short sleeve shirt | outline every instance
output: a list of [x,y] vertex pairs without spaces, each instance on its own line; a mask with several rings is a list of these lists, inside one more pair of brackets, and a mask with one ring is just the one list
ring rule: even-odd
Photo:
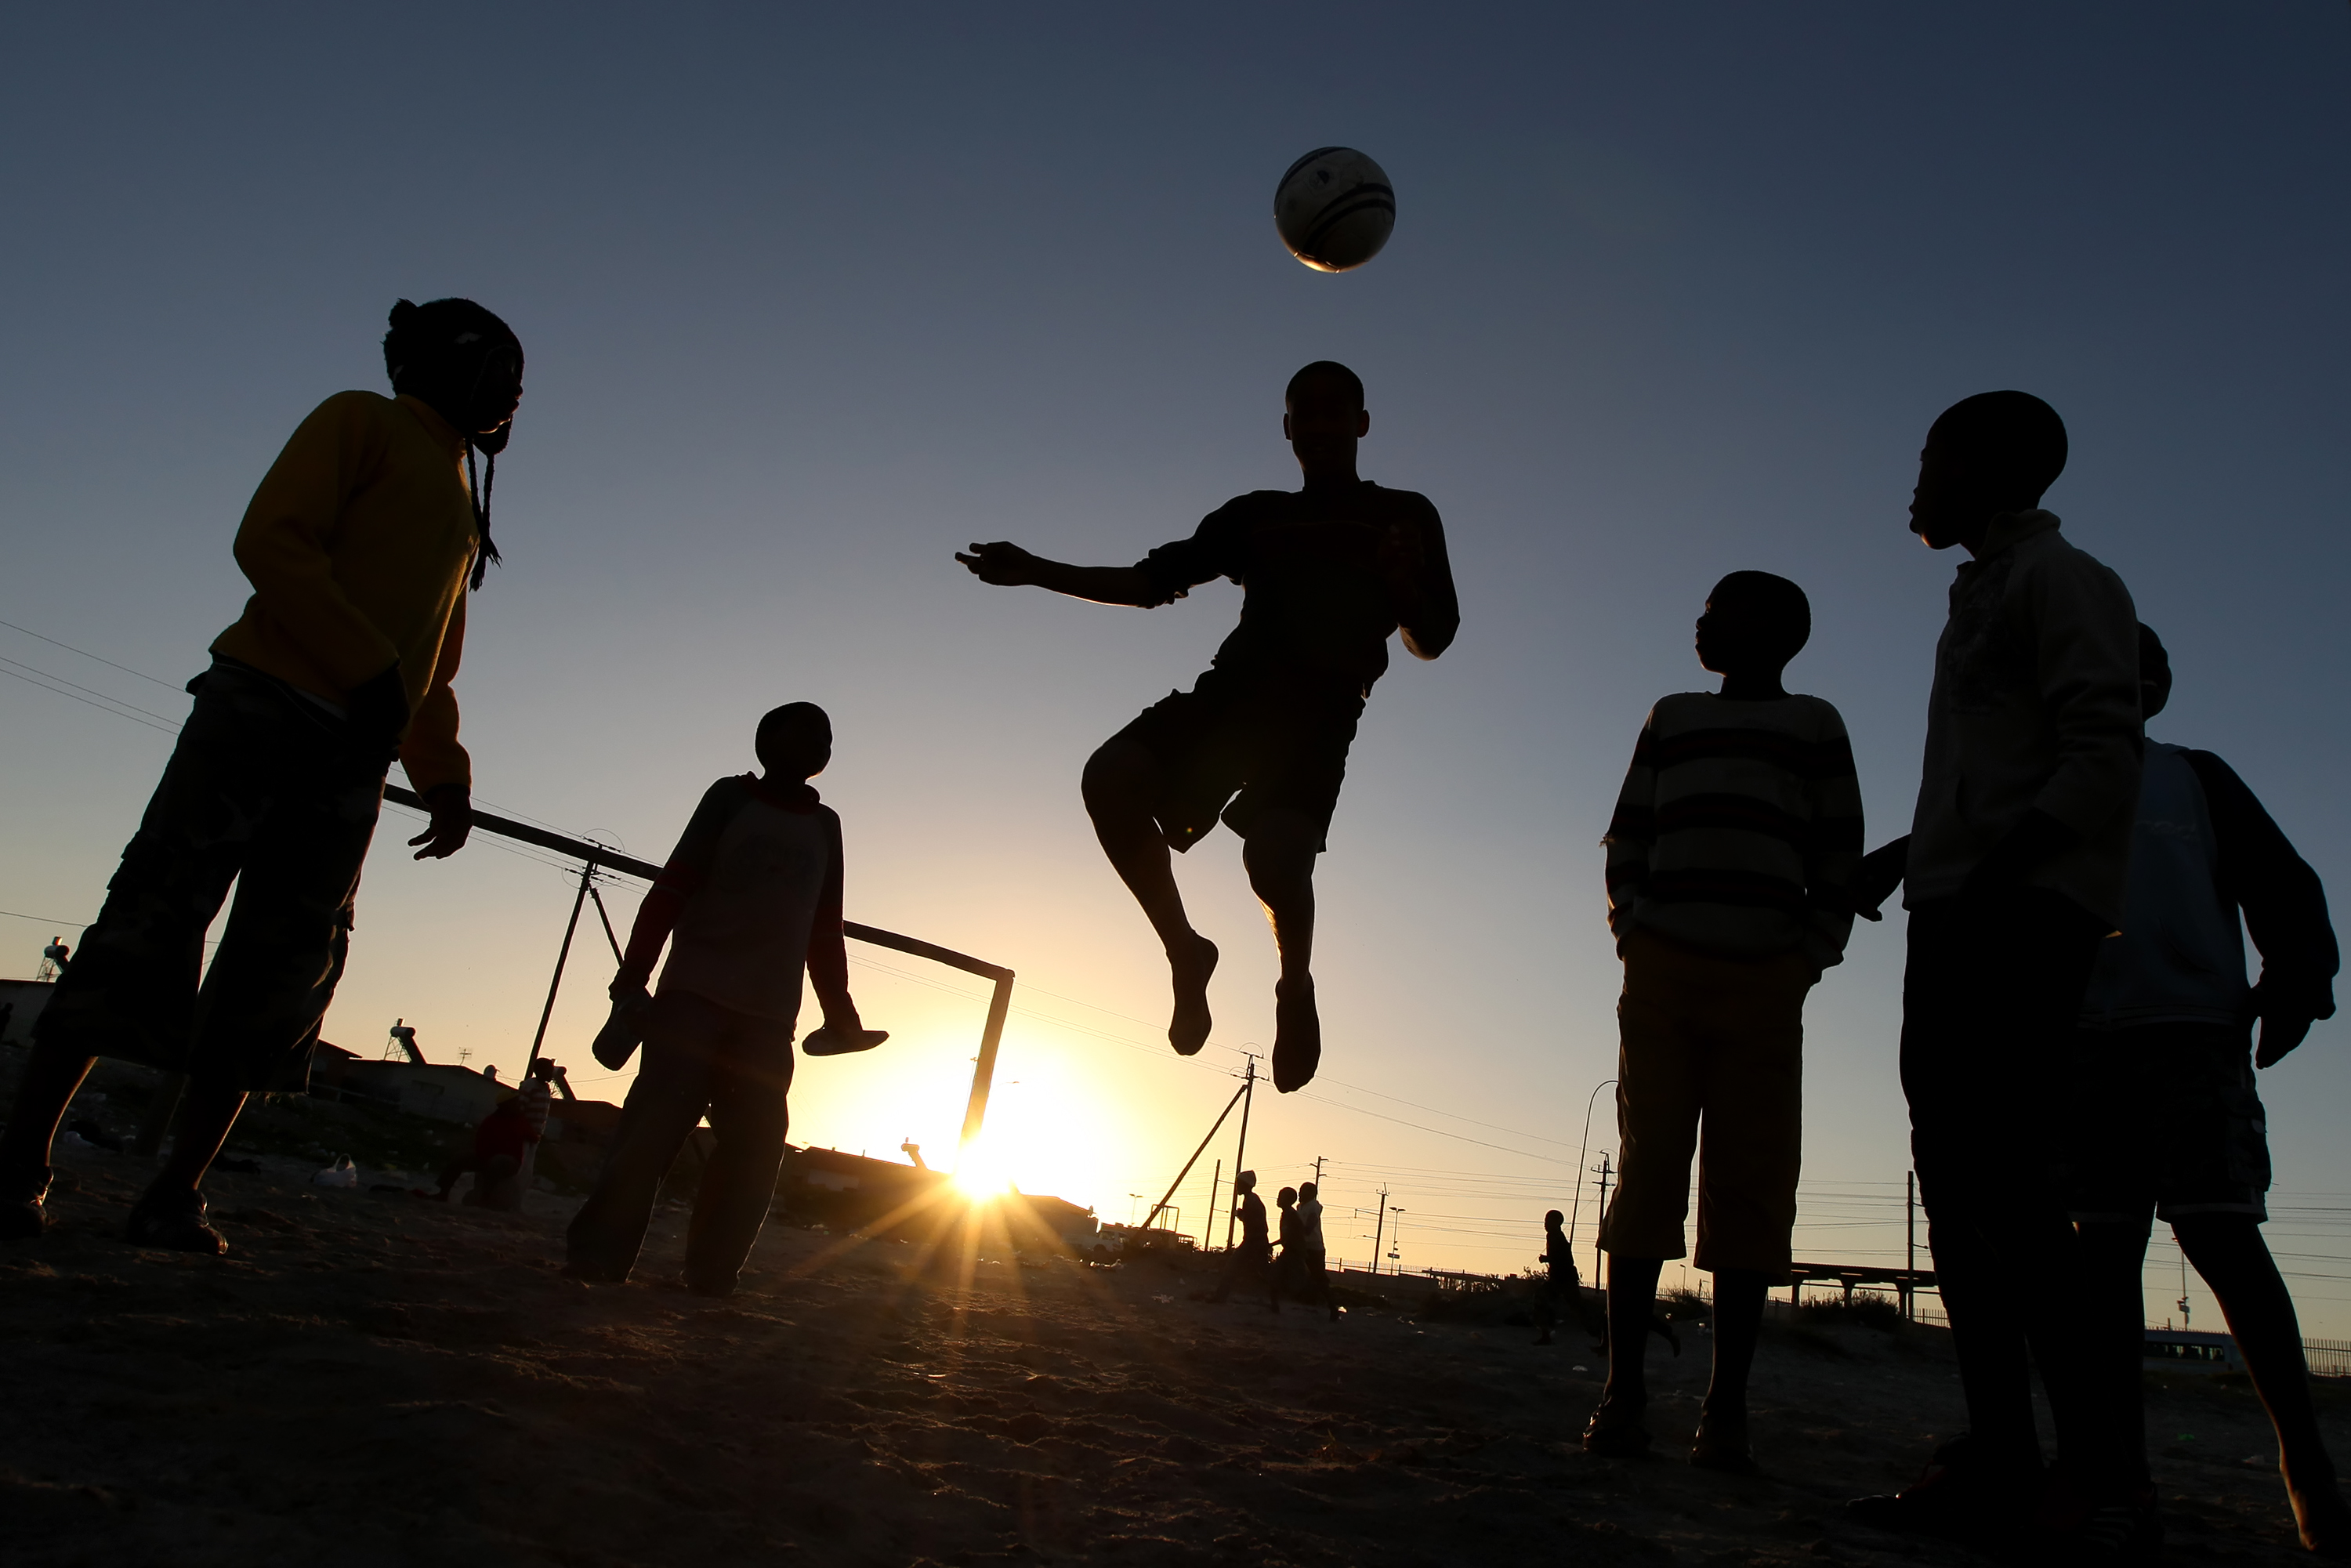
[[1283,491],[1257,491],[1237,497],[1207,516],[1189,538],[1160,547],[1136,564],[1165,603],[1185,596],[1191,587],[1224,577],[1246,590],[1240,622],[1214,657],[1215,667],[1233,674],[1273,678],[1323,677],[1366,691],[1387,668],[1386,641],[1400,622],[1380,561],[1382,541],[1398,525],[1416,527],[1434,514],[1425,497],[1363,481],[1340,498]]

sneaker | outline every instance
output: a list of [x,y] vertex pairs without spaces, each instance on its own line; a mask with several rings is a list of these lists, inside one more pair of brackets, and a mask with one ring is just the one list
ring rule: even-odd
[[219,1256],[230,1250],[225,1236],[206,1222],[207,1205],[201,1192],[159,1196],[151,1191],[133,1208],[125,1226],[125,1239],[135,1246]]
[[1895,1532],[1973,1539],[2019,1531],[2030,1521],[2042,1498],[2043,1478],[2037,1460],[2029,1465],[1991,1463],[1974,1450],[1973,1439],[1963,1434],[1938,1447],[1915,1482],[1898,1492],[1854,1498],[1845,1504],[1846,1515],[1857,1522]]
[[2153,1485],[2141,1485],[2124,1496],[2097,1500],[2071,1487],[2061,1474],[2052,1483],[2032,1526],[2037,1558],[2051,1564],[2081,1564],[2087,1568],[2115,1568],[2123,1564],[2151,1563],[2159,1561],[2164,1535]]
[[0,1240],[36,1240],[44,1234],[50,1221],[44,1203],[51,1177],[50,1166],[39,1166],[30,1178],[0,1184]]
[[1645,1425],[1646,1406],[1604,1400],[1589,1419],[1582,1438],[1582,1448],[1586,1453],[1616,1458],[1636,1458],[1647,1455],[1653,1440]]

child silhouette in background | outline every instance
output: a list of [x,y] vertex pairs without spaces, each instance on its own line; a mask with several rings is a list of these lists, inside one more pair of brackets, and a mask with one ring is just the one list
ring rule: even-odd
[[[597,1044],[599,1059],[617,1069],[627,1058],[614,1044],[642,1029],[645,1057],[594,1190],[569,1227],[567,1273],[592,1282],[622,1283],[632,1270],[664,1176],[705,1113],[716,1138],[693,1208],[684,1277],[688,1289],[709,1297],[730,1294],[772,1203],[785,1146],[794,1034],[806,972],[826,1021],[804,1044],[810,1056],[869,1050],[888,1037],[863,1028],[849,989],[842,921],[843,873],[840,820],[806,781],[830,764],[833,733],[822,708],[799,702],[768,712],[756,729],[755,750],[766,772],[721,779],[707,790],[638,915],[612,992],[615,1017]],[[665,944],[671,948],[656,997],[645,991]]]
[[1581,1281],[1570,1242],[1563,1230],[1565,1215],[1554,1208],[1544,1215],[1545,1250],[1537,1260],[1545,1265],[1545,1273],[1536,1297],[1534,1318],[1539,1331],[1538,1344],[1550,1344],[1562,1312],[1573,1312],[1580,1301]]
[[1246,1282],[1259,1285],[1268,1290],[1270,1304],[1278,1310],[1278,1298],[1273,1295],[1272,1247],[1265,1205],[1257,1193],[1257,1173],[1244,1170],[1237,1176],[1233,1215],[1238,1219],[1242,1239],[1230,1251],[1223,1275],[1210,1300],[1214,1302],[1224,1302],[1237,1285]]
[[1801,1152],[1802,1005],[1824,968],[1840,961],[1852,924],[1849,882],[1862,850],[1863,810],[1845,727],[1830,703],[1785,691],[1781,672],[1810,638],[1809,605],[1797,584],[1767,573],[1742,570],[1717,584],[1696,627],[1699,664],[1723,677],[1720,691],[1664,697],[1645,724],[1605,842],[1610,921],[1625,964],[1618,1092],[1621,1184],[1603,1218],[1601,1245],[1608,1253],[1609,1379],[1583,1440],[1587,1451],[1627,1456],[1646,1451],[1645,1351],[1663,1260],[1683,1257],[1690,1166],[1701,1134],[1696,1267],[1714,1272],[1714,1367],[1690,1455],[1693,1465],[1738,1472],[1753,1470],[1745,1394],[1768,1286],[1787,1278]]
[[[2133,1436],[2144,1472],[2142,1267],[2153,1216],[2164,1219],[2220,1302],[2278,1436],[2280,1466],[2304,1547],[2334,1557],[2351,1555],[2351,1521],[2317,1425],[2294,1304],[2262,1236],[2271,1166],[2254,1069],[2273,1067],[2335,1009],[2332,982],[2340,960],[2321,882],[2236,774],[2218,756],[2149,740],[2143,767],[2121,936],[2101,944],[2075,1035],[2067,1204],[2079,1228],[2098,1327],[2095,1364],[2126,1408],[2139,1411]],[[2141,624],[2138,659],[2144,717],[2153,719],[2168,703],[2173,675],[2160,639]],[[2247,984],[2243,930],[2249,929],[2264,962],[2259,986]]]
[[1287,387],[1282,427],[1303,473],[1301,491],[1252,491],[1207,517],[1190,538],[1163,546],[1132,567],[1084,568],[1045,559],[1006,541],[975,545],[956,558],[985,582],[1038,587],[1108,604],[1163,606],[1222,576],[1245,587],[1240,621],[1190,693],[1171,693],[1102,746],[1088,762],[1081,788],[1102,847],[1163,941],[1176,993],[1168,1039],[1180,1055],[1197,1053],[1211,1033],[1207,989],[1219,953],[1190,925],[1168,852],[1186,851],[1222,820],[1245,840],[1244,866],[1273,926],[1280,964],[1271,1068],[1277,1090],[1290,1093],[1313,1078],[1322,1042],[1311,969],[1315,905],[1312,883],[1365,699],[1388,665],[1387,639],[1397,631],[1416,658],[1436,659],[1453,643],[1460,618],[1440,519],[1426,497],[1358,478],[1355,450],[1369,425],[1362,382],[1343,365],[1322,361],[1301,369]]

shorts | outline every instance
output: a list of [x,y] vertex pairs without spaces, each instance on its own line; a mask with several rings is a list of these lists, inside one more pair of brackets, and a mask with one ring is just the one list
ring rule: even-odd
[[2068,1114],[2060,1151],[2068,1217],[2078,1222],[2146,1223],[2151,1214],[2167,1221],[2199,1214],[2238,1214],[2266,1219],[2264,1196],[2272,1179],[2264,1113],[2254,1083],[2250,1026],[2178,1021],[2108,1030],[2078,1030],[2068,1056]]
[[1246,839],[1258,814],[1271,808],[1300,811],[1315,825],[1319,853],[1344,779],[1346,758],[1365,702],[1363,688],[1328,681],[1249,675],[1211,668],[1188,693],[1175,692],[1145,710],[1112,738],[1136,742],[1165,767],[1153,814],[1167,844],[1180,853],[1222,821]]
[[1698,1269],[1757,1270],[1783,1280],[1789,1270],[1801,1157],[1802,1008],[1818,972],[1801,951],[1750,960],[1701,955],[1636,926],[1623,940],[1625,981],[1620,1002],[1619,1129],[1620,1185],[1603,1218],[1601,1246],[1632,1260],[1682,1258],[1692,1155],[1698,1155]]

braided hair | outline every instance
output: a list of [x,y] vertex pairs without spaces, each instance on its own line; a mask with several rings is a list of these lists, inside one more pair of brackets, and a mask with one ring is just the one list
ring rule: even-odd
[[[523,351],[517,337],[499,317],[470,299],[450,298],[418,305],[402,298],[392,308],[382,345],[386,367],[395,392],[415,396],[451,420],[465,441],[469,497],[476,526],[477,548],[469,586],[482,588],[487,565],[502,559],[490,533],[490,505],[496,455],[506,448],[511,434],[510,417],[486,432],[474,428],[481,417],[475,410],[493,358],[510,351],[519,374]],[[477,451],[487,457],[486,472],[477,476],[474,457]]]

